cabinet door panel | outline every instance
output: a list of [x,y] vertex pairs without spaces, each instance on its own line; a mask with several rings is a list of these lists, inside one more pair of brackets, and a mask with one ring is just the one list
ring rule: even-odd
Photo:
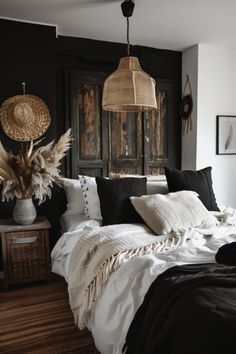
[[156,91],[157,103],[157,109],[150,112],[144,113],[144,173],[153,175],[160,174],[164,174],[164,166],[168,165],[177,166],[178,162],[176,157],[181,145],[177,146],[178,142],[178,117],[175,87],[174,82],[162,81],[157,81],[157,87]]
[[131,112],[127,113],[123,112],[119,113],[113,113],[115,112],[109,114],[109,154],[110,158],[109,163],[109,173],[121,173],[142,174],[142,117],[141,113],[135,113]]
[[101,118],[100,101],[101,103],[100,91],[98,85],[93,85],[85,84],[78,86],[79,96],[79,103],[74,102],[73,109],[79,104],[79,123],[78,121],[80,135],[79,144],[79,156],[80,160],[93,160],[102,159],[101,138]]
[[73,139],[71,153],[71,157],[67,171],[67,175],[77,179],[78,174],[85,174],[86,171],[90,176],[101,175],[107,175],[108,149],[108,133],[106,112],[102,110],[101,106],[103,85],[106,75],[102,73],[93,74],[89,72],[69,71],[66,74],[68,99],[67,100],[67,123],[72,129]]
[[147,118],[149,127],[149,157],[151,160],[154,159],[162,158],[167,156],[167,142],[165,138],[167,134],[167,103],[168,95],[167,91],[157,91],[156,98],[157,96],[157,109],[149,113]]

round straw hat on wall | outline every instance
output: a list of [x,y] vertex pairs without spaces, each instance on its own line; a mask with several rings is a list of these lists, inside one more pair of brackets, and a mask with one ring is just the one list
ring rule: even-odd
[[33,95],[24,94],[14,96],[4,101],[0,109],[0,119],[3,131],[8,136],[12,139],[18,141],[27,141],[34,140],[40,137],[48,128],[51,122],[50,114],[48,108],[42,99],[38,97]]

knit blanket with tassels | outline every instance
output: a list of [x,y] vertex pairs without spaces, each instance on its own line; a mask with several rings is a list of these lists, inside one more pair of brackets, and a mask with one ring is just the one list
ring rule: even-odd
[[91,313],[92,306],[106,283],[110,275],[124,263],[136,256],[166,252],[175,249],[182,243],[180,234],[175,234],[163,236],[155,236],[145,225],[137,224],[121,224],[117,225],[111,225],[98,228],[86,233],[86,232],[81,235],[71,255],[70,261],[68,282],[69,302],[74,315],[74,319],[77,326],[82,329],[86,326]]

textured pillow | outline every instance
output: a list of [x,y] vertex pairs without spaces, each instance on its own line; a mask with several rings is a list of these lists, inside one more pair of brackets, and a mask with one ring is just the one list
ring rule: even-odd
[[120,178],[132,178],[142,178],[146,177],[147,179],[147,194],[167,194],[168,192],[168,187],[165,175],[140,175],[136,174],[134,175],[130,174],[110,173],[110,177],[111,179]]
[[173,231],[179,231],[182,229],[187,229],[193,227],[209,227],[217,224],[217,219],[207,210],[198,197],[197,192],[187,191],[178,191],[180,192],[171,193],[164,195],[158,194],[139,197],[131,197],[131,202],[148,226],[158,235],[170,233]]
[[126,223],[143,223],[143,220],[135,210],[130,201],[130,196],[139,196],[147,194],[146,181],[148,180],[145,178],[123,178],[113,179],[109,180],[102,177],[96,177],[97,187],[101,207],[102,221],[103,225],[108,225]]
[[189,190],[194,191],[199,194],[199,198],[208,210],[213,211],[219,211],[216,201],[215,196],[212,185],[212,180],[211,173],[212,167],[207,167],[203,169],[196,171],[186,170],[182,171],[175,169],[170,169],[167,167],[165,167],[165,172],[168,184],[169,192],[174,192],[184,190]]
[[85,214],[88,219],[91,219],[102,220],[100,205],[100,203],[97,190],[97,185],[96,181],[94,177],[79,175],[79,178],[84,199],[85,210]]
[[82,194],[81,184],[79,180],[78,179],[62,178],[61,179],[66,195],[67,199],[67,203],[66,210],[65,214],[76,214],[80,215],[84,214],[85,210],[83,192]]

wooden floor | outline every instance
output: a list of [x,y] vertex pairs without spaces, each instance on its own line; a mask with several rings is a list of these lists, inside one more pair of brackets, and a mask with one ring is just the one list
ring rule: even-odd
[[60,278],[54,278],[51,284],[33,284],[23,288],[18,288],[4,293],[0,288],[0,353],[9,354],[29,354],[34,353],[53,354],[73,353],[80,354],[97,354],[91,334],[86,330],[80,332],[74,324],[72,313],[69,306],[68,299],[68,294],[65,282]]

